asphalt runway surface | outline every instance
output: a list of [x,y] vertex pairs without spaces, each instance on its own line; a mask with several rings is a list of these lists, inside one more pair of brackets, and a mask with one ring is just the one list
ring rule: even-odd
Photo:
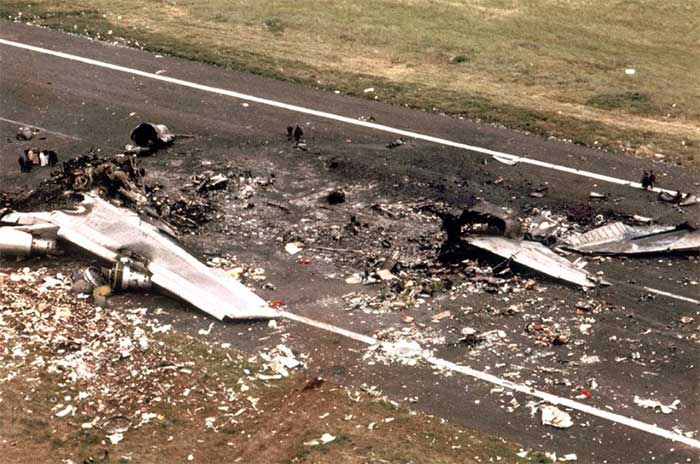
[[[573,210],[610,217],[648,216],[665,225],[686,221],[688,213],[657,199],[654,193],[525,164],[508,166],[483,153],[407,138],[408,144],[390,151],[384,146],[396,138],[392,134],[99,67],[0,44],[0,127],[3,137],[0,159],[0,191],[12,194],[37,184],[50,171],[39,169],[20,177],[16,159],[24,144],[13,139],[18,123],[46,128],[31,144],[56,150],[63,159],[97,149],[103,154],[118,153],[128,141],[128,133],[140,120],[167,124],[175,133],[195,135],[142,162],[147,170],[174,187],[185,176],[225,162],[276,175],[271,200],[288,203],[299,209],[286,216],[258,206],[247,212],[223,212],[220,220],[183,242],[204,257],[229,253],[265,269],[275,289],[258,291],[264,299],[283,298],[289,311],[368,335],[393,327],[406,327],[399,313],[361,313],[346,310],[343,295],[358,290],[336,276],[348,270],[328,258],[303,267],[284,253],[283,244],[266,232],[282,226],[303,235],[304,214],[333,221],[374,202],[395,205],[416,202],[441,202],[458,208],[472,194],[522,211],[535,206],[553,211]],[[594,379],[598,387],[585,404],[699,438],[700,420],[698,361],[698,305],[661,296],[649,298],[645,286],[697,299],[699,274],[697,255],[591,260],[587,270],[602,272],[614,285],[596,292],[595,298],[612,304],[616,310],[594,316],[592,334],[564,347],[537,348],[523,331],[523,317],[502,317],[494,310],[520,301],[496,295],[472,295],[459,304],[439,297],[427,312],[413,311],[416,320],[440,336],[462,326],[507,332],[509,343],[475,353],[447,344],[435,348],[436,356],[567,398]],[[528,395],[505,391],[471,377],[437,371],[425,365],[408,366],[367,361],[363,344],[298,323],[281,321],[279,330],[271,330],[265,322],[215,323],[207,339],[251,352],[282,340],[310,357],[310,369],[347,386],[376,385],[392,399],[467,427],[489,432],[532,449],[577,454],[579,462],[697,462],[699,449],[584,413],[570,412],[575,424],[569,429],[546,428],[530,410]],[[354,118],[370,119],[391,127],[637,182],[643,169],[654,169],[661,188],[698,192],[697,173],[674,166],[588,148],[434,114],[341,95],[90,40],[17,24],[1,23],[0,38],[72,54],[161,75]],[[160,310],[158,317],[195,336],[213,320],[171,299],[157,295],[126,295],[115,298],[114,306],[134,304]],[[577,289],[532,274],[539,284],[541,302],[529,309],[545,319],[564,320],[578,300],[589,298]],[[343,187],[352,199],[341,208],[318,211],[316,197],[330,187]],[[396,220],[393,240],[410,242],[413,234],[435,234],[439,227],[403,225]],[[285,126],[303,124],[310,151],[295,151],[286,140]],[[634,395],[668,404],[680,399],[680,407],[668,415],[634,405]],[[431,322],[438,308],[465,313],[457,320]],[[607,194],[607,200],[593,203],[588,197],[591,190]],[[530,198],[529,193],[546,184],[547,195],[540,199]],[[584,354],[601,358],[593,364],[577,362]],[[63,265],[78,266],[82,258],[72,255]],[[678,322],[682,316],[695,318],[689,326]]]

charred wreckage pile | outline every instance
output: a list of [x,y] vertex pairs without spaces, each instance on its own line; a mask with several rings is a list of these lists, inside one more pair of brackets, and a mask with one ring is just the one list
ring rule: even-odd
[[[229,177],[210,172],[193,177],[192,188],[182,197],[171,199],[159,183],[147,182],[145,170],[138,166],[138,157],[152,155],[173,143],[175,137],[165,125],[142,123],[133,130],[123,154],[104,159],[93,153],[64,161],[39,188],[13,201],[0,216],[0,257],[57,254],[59,242],[68,242],[96,256],[109,265],[85,269],[77,278],[75,288],[100,298],[114,290],[149,288],[153,285],[171,292],[217,318],[274,318],[278,314],[268,304],[223,271],[209,268],[176,244],[177,234],[190,232],[215,217],[215,209],[205,193],[228,188]],[[432,273],[456,251],[465,248],[478,249],[502,259],[506,268],[511,263],[585,289],[608,284],[603,278],[586,272],[583,260],[570,261],[563,256],[570,253],[608,255],[690,251],[700,249],[700,224],[697,214],[691,212],[689,221],[678,226],[636,225],[614,222],[581,233],[581,227],[551,212],[535,210],[528,216],[519,216],[509,210],[472,197],[465,208],[459,210],[435,203],[417,205],[421,212],[441,220],[445,239],[431,265]],[[416,290],[406,288],[393,272],[402,265],[397,249],[386,260],[365,263],[364,270],[347,278],[347,283],[387,282],[396,300]],[[507,280],[495,277],[489,269],[471,280],[480,280],[483,285],[503,285]],[[327,200],[330,205],[346,202],[346,193],[337,189],[328,193]],[[297,144],[302,140],[303,132],[289,127],[287,136]],[[26,212],[41,204],[58,206],[52,211]],[[300,242],[287,243],[287,250],[291,255],[300,250]],[[683,205],[697,208],[698,204],[685,194]],[[18,137],[31,138],[30,130],[21,127]]]

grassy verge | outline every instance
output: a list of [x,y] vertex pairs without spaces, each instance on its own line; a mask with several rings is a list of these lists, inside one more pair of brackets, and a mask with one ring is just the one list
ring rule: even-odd
[[[509,127],[645,156],[663,155],[666,159],[688,166],[700,166],[697,144],[700,131],[700,97],[695,80],[700,71],[700,62],[695,57],[698,35],[691,19],[700,17],[700,9],[695,3],[572,1],[535,0],[527,2],[507,1],[422,2],[405,0],[315,2],[311,0],[264,2],[249,0],[203,0],[140,2],[133,0],[42,0],[35,2],[7,0],[0,4],[0,15],[106,39],[121,38],[133,45],[178,56],[410,106],[462,115],[468,118],[504,124]],[[375,92],[362,92],[372,86]]]
[[219,345],[208,344],[159,324],[138,308],[99,308],[69,293],[70,281],[64,274],[52,274],[44,267],[35,272],[27,270],[0,272],[0,453],[2,463],[161,463],[186,462],[304,463],[433,462],[437,463],[518,462],[549,462],[538,452],[519,458],[517,445],[492,436],[463,429],[394,405],[374,389],[351,391],[309,376],[298,367],[287,378],[276,374],[269,356],[253,356]]
[[[55,389],[50,387],[50,378],[39,379],[16,378],[3,384],[0,406],[0,450],[4,463],[94,462],[100,464],[155,463],[188,462],[191,455],[193,462],[299,463],[418,463],[423,462],[465,464],[482,462],[545,463],[552,462],[541,453],[531,453],[525,458],[517,457],[518,447],[495,437],[441,423],[439,419],[418,415],[366,394],[357,394],[358,403],[349,400],[345,390],[326,384],[315,391],[304,391],[304,378],[298,376],[256,393],[260,413],[254,417],[247,413],[239,417],[239,422],[213,431],[203,426],[211,410],[199,411],[197,407],[177,409],[159,409],[159,419],[128,434],[117,446],[106,443],[103,430],[83,430],[77,425],[92,418],[87,415],[77,415],[68,421],[51,416],[57,400]],[[329,432],[335,440],[324,444],[319,438]],[[66,388],[61,394],[71,394]],[[220,368],[211,374],[222,372]]]

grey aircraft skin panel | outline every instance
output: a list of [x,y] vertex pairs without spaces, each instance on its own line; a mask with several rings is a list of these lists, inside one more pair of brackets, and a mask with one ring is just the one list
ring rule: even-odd
[[680,228],[672,226],[632,226],[616,222],[592,230],[568,239],[564,243],[564,247],[581,253],[596,254],[637,254],[695,250],[700,249],[700,230],[693,230],[686,228]]
[[558,279],[586,288],[594,288],[598,283],[590,274],[564,258],[558,255],[540,243],[531,241],[510,239],[504,237],[482,236],[470,236],[465,238],[466,242],[473,246],[480,248],[507,259],[511,259],[515,262],[529,268]]
[[61,239],[68,241],[109,262],[115,262],[123,255],[145,265],[149,272],[153,283],[218,319],[267,319],[279,317],[278,312],[242,284],[219,269],[209,268],[163,234],[154,226],[140,219],[136,213],[113,205],[92,194],[88,194],[78,209],[35,213],[13,213],[8,221],[44,223],[48,222],[58,227],[57,235]]

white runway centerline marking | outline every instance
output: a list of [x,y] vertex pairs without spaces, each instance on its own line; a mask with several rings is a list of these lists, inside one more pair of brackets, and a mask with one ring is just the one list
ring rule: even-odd
[[[232,97],[278,108],[399,135],[489,155],[509,161],[532,165],[619,185],[641,188],[639,183],[591,172],[522,157],[409,131],[289,104],[232,91],[156,74],[83,57],[7,40],[0,39],[1,44],[108,69],[208,92]],[[490,374],[434,357],[426,357],[425,360],[432,365],[516,391],[556,404],[649,433],[696,448],[700,448],[700,441],[659,427],[568,399],[537,390],[522,384],[517,384]],[[288,312],[280,312],[283,317],[344,336],[369,345],[379,343],[378,339]],[[675,195],[676,191],[654,188],[656,192],[664,191]]]
[[682,301],[688,302],[693,304],[700,305],[700,300],[694,299],[664,291],[644,286],[643,289],[649,292],[664,296]]
[[33,128],[38,129],[42,132],[55,135],[61,137],[79,141],[83,140],[78,137],[70,135],[55,131],[49,130],[39,126],[10,119],[0,117],[0,121],[2,121],[20,126],[25,126]]
[[[522,157],[415,132],[391,127],[331,113],[290,104],[233,91],[201,84],[118,65],[71,54],[51,50],[4,39],[0,39],[1,44],[73,61],[143,77],[155,80],[252,102],[349,124],[452,147],[485,154],[510,163],[521,163],[575,175],[599,181],[641,189],[640,183],[610,176],[550,163],[526,157]],[[652,191],[676,194],[676,191],[653,187]]]
[[[523,384],[519,384],[472,368],[454,363],[441,358],[426,355],[425,361],[437,368],[444,369],[519,392],[556,405],[560,405],[587,414],[674,441],[681,442],[689,446],[700,449],[700,441],[666,429],[615,413],[597,408],[572,400],[538,390]],[[354,332],[286,311],[279,311],[282,317],[353,339],[369,345],[374,345],[381,343],[376,338]]]

